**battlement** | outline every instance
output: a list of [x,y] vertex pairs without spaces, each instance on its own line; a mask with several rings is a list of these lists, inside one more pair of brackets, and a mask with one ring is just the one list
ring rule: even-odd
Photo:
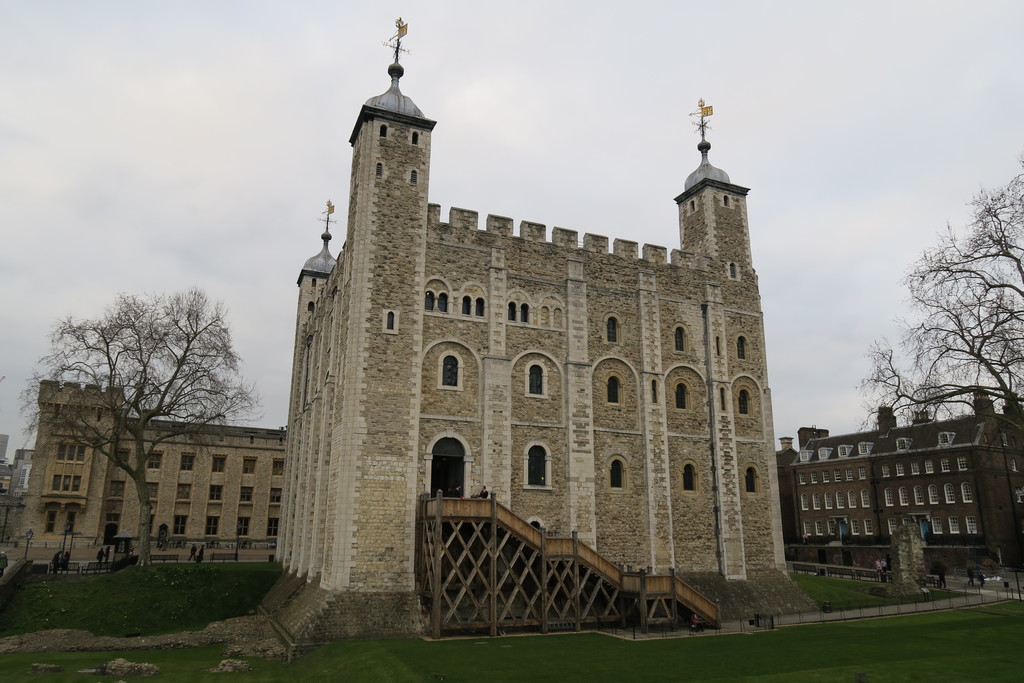
[[[555,226],[551,229],[550,241],[547,236],[547,225],[524,220],[520,221],[518,235],[514,234],[514,219],[503,216],[487,214],[482,231],[504,238],[517,238],[533,242],[547,243],[568,249],[599,254],[609,254],[626,259],[645,261],[653,264],[668,265],[701,270],[710,269],[710,257],[656,245],[644,244],[641,250],[637,242],[618,238],[613,239],[609,253],[609,237],[585,232],[581,242],[578,231]],[[447,222],[441,222],[441,205],[430,203],[428,207],[428,227],[445,227],[481,231],[478,211],[450,206]]]

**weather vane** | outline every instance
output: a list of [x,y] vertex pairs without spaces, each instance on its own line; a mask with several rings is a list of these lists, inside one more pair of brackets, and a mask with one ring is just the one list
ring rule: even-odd
[[325,224],[325,230],[329,231],[331,220],[331,215],[334,213],[335,207],[329,199],[326,203],[326,208],[321,214],[325,217],[317,220]]
[[693,117],[700,116],[699,121],[694,123],[696,127],[700,132],[703,141],[707,130],[711,128],[707,119],[713,115],[713,107],[710,105],[705,105],[705,100],[701,99],[698,102],[698,109],[688,115]]
[[408,33],[408,25],[400,17],[395,21],[396,31],[389,41],[383,43],[384,46],[394,49],[395,54],[394,59],[395,63],[399,62],[400,53],[404,53],[408,54],[411,52],[401,46],[402,38]]

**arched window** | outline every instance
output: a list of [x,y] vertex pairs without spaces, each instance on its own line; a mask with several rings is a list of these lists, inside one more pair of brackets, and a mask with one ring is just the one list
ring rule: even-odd
[[727,207],[728,205],[729,207],[729,197],[724,195],[723,198],[723,205]]
[[619,378],[612,376],[607,379],[607,403],[619,403],[620,397],[620,387]]
[[955,493],[955,487],[950,483],[944,484],[944,491],[945,501],[948,505],[956,502]]
[[528,485],[535,486],[542,486],[546,485],[546,452],[543,447],[534,445],[528,450]]
[[913,489],[914,505],[924,505],[924,491],[922,486],[915,486]]
[[386,329],[393,330],[395,325],[395,315],[393,311],[388,311],[386,318]]
[[[748,467],[745,472],[745,486],[746,492],[751,493],[756,492],[757,488],[757,481],[756,472],[753,467]],[[838,496],[836,500],[841,500]]]
[[617,320],[614,316],[607,319],[607,342],[617,342],[618,330]]
[[721,348],[720,337],[716,336],[715,339],[715,352],[716,356],[721,356]]
[[379,132],[379,137],[386,137],[387,135],[387,126],[382,124],[380,127]]
[[746,359],[746,340],[744,336],[740,336],[737,340],[737,344],[736,346],[738,359]]
[[611,488],[622,489],[624,481],[624,472],[622,460],[617,459],[613,459],[610,465],[609,478],[609,484]]
[[425,310],[434,310],[434,294],[431,290],[425,293]]
[[413,145],[418,145],[419,137],[419,136],[418,132],[413,131],[415,132],[412,132],[411,141]]
[[748,392],[744,389],[739,392],[738,399],[738,412],[744,415],[749,414],[749,396]]
[[314,302],[310,301],[307,306],[307,312],[311,313],[315,311],[315,306]]
[[410,174],[410,184],[415,185],[419,184],[418,183],[418,174],[416,170],[412,170]]
[[442,368],[442,386],[458,386],[458,359],[454,356],[449,355],[444,358]]
[[529,385],[528,390],[530,394],[539,395],[543,394],[543,369],[541,365],[534,364],[529,369]]
[[529,322],[529,304],[523,303],[520,307],[520,322],[526,323]]
[[870,495],[868,489],[862,489],[860,493],[861,503],[861,507],[868,508],[870,507]]
[[515,302],[510,302],[508,305],[508,312],[507,319],[510,321],[516,321],[517,308]]
[[448,308],[448,295],[445,293],[440,293],[437,297],[437,310],[441,312],[447,312]]
[[965,481],[961,485],[961,495],[963,503],[969,503],[973,502],[973,492],[970,483]]
[[681,382],[676,385],[675,392],[675,407],[678,409],[686,409],[687,405],[687,386]]
[[464,315],[470,315],[472,307],[472,300],[470,296],[464,296],[462,299],[462,308],[461,313]]
[[898,488],[899,502],[901,506],[906,506],[910,504],[908,489],[905,487]]
[[658,403],[657,388],[657,381],[652,379],[651,384],[651,399],[652,403]]
[[848,507],[853,508],[857,508],[857,496],[854,490],[850,490],[847,494],[848,503]]
[[696,476],[695,467],[691,464],[686,464],[683,469],[683,489],[686,491],[694,491],[696,488]]
[[735,262],[729,264],[729,276],[732,280],[737,278],[737,268]]
[[485,309],[484,300],[483,298],[477,298],[475,302],[475,315],[479,317],[483,317]]
[[724,388],[720,388],[720,409],[724,412],[726,409],[726,394]]
[[884,500],[886,506],[892,506],[895,504],[895,500],[893,492],[891,488],[886,488],[884,491]]
[[928,486],[928,498],[929,504],[939,504],[940,500],[937,485],[933,484]]
[[380,178],[382,178],[383,174],[383,167],[382,163],[377,163],[375,169],[375,177],[379,179]]
[[685,345],[684,332],[682,327],[677,327],[674,332],[674,342],[676,351],[685,351]]

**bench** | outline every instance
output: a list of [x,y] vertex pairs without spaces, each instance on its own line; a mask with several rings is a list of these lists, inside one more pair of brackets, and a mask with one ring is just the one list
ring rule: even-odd
[[178,554],[151,554],[150,560],[155,563],[158,562],[164,563],[167,562],[178,562]]
[[93,561],[94,562],[88,562],[85,566],[80,568],[79,573],[83,574],[107,572],[111,569],[109,563]]
[[214,552],[209,555],[211,561],[230,561],[235,559],[235,553],[233,552],[228,553],[218,552]]
[[567,631],[575,631],[575,622],[571,621],[557,621],[548,623],[548,632]]

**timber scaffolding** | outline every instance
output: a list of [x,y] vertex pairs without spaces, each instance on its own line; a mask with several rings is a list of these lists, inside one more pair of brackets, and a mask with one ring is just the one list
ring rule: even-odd
[[579,540],[575,530],[570,538],[549,537],[546,532],[531,525],[494,499],[431,498],[424,493],[418,507],[416,571],[418,591],[429,615],[430,636],[434,638],[471,632],[487,632],[492,636],[512,630],[577,631],[609,625],[624,627],[636,623],[645,634],[651,624],[679,624],[694,612],[714,628],[720,625],[718,604],[681,581],[671,570],[667,576],[625,571]]

